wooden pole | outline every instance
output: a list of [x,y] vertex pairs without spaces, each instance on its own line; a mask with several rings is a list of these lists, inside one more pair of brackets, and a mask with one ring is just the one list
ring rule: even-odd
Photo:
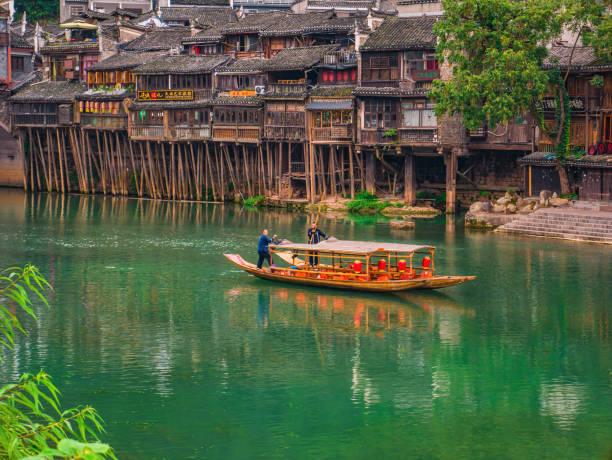
[[349,166],[350,188],[350,195],[351,199],[355,199],[355,184],[354,169],[353,152],[353,148],[352,144],[349,144]]
[[416,182],[415,159],[413,152],[408,152],[405,156],[404,179],[404,200],[409,206],[413,206],[416,202]]
[[446,213],[449,214],[455,213],[456,207],[456,186],[457,164],[457,153],[456,149],[454,149],[445,155],[446,161]]

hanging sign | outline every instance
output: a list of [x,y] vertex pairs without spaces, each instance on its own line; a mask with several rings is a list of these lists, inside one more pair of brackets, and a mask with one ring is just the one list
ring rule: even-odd
[[182,89],[180,90],[168,90],[146,91],[138,91],[137,96],[138,101],[190,101],[194,100],[194,94],[193,90],[189,89]]
[[245,90],[243,91],[229,91],[229,96],[232,97],[247,97],[256,96],[256,91]]
[[[539,103],[540,110],[547,111],[554,111],[556,108],[556,98],[552,97],[544,97]],[[571,110],[580,112],[585,110],[585,102],[583,97],[570,97],[569,100]]]

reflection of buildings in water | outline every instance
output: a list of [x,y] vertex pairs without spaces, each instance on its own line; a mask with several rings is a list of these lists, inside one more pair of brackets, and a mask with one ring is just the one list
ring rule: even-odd
[[380,399],[379,395],[374,387],[370,378],[366,377],[363,371],[360,367],[360,345],[359,338],[357,338],[355,344],[355,351],[352,360],[353,365],[351,369],[352,373],[352,380],[351,388],[352,394],[351,401],[356,404],[363,403],[367,408],[374,404],[378,403]]
[[584,407],[587,391],[584,385],[576,383],[566,383],[557,382],[557,383],[541,384],[540,405],[540,414],[547,416],[551,416],[554,422],[562,429],[571,429],[573,426],[578,415],[584,411]]

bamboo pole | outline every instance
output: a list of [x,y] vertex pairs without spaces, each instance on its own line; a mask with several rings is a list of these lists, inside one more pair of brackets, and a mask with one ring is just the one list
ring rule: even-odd
[[47,171],[47,166],[44,160],[44,151],[42,147],[42,142],[40,138],[40,134],[39,129],[35,129],[36,134],[39,148],[39,153],[40,161],[43,172],[45,179],[46,187],[48,192],[52,192],[51,178]]
[[[206,151],[207,173],[208,171],[207,180],[207,185],[208,183],[208,176],[210,176],[211,186],[213,197],[216,200],[217,195],[216,194],[214,179],[213,173],[212,170],[212,162],[210,156],[210,151],[209,142],[207,142],[205,148],[206,146]],[[207,192],[208,194],[208,190],[207,188]]]
[[353,151],[352,144],[349,144],[349,166],[350,188],[350,193],[351,199],[354,199],[355,195],[355,183],[354,170],[353,155]]

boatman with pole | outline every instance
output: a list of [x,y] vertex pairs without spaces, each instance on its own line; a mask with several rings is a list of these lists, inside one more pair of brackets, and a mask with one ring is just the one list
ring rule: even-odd
[[[308,244],[317,244],[323,239],[327,240],[327,236],[321,230],[317,228],[317,221],[311,223],[312,224],[308,231]],[[309,261],[310,265],[314,267],[318,265],[319,256],[317,252],[312,252],[310,258],[309,256]]]
[[264,229],[261,234],[258,243],[258,253],[259,257],[257,265],[257,269],[261,269],[265,259],[268,263],[271,267],[271,257],[269,251],[268,245],[276,239],[278,235],[274,235],[272,239],[268,237],[268,230]]

